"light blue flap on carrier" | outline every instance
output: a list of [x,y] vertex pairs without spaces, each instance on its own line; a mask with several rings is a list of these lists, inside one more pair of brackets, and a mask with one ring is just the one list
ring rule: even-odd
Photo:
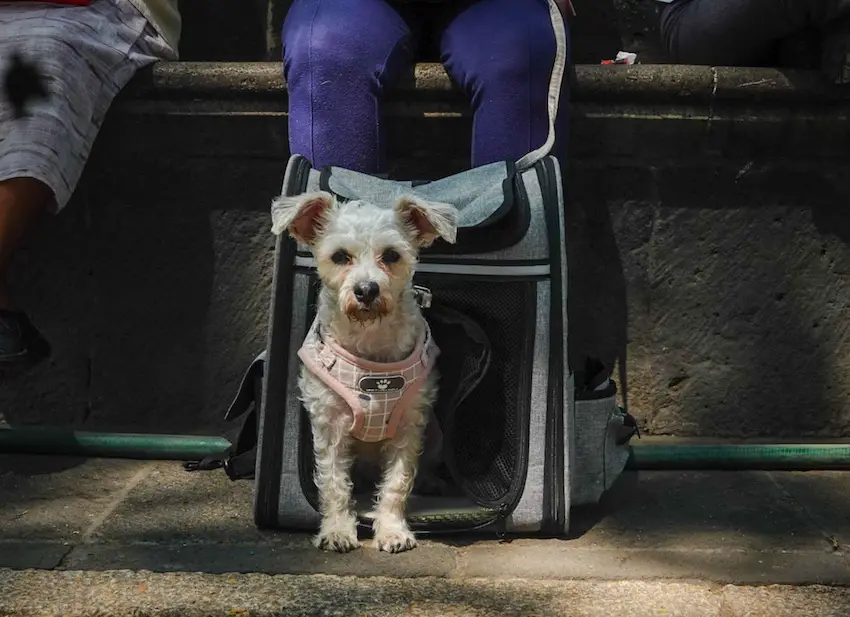
[[514,182],[517,167],[511,162],[496,162],[435,181],[419,183],[389,180],[337,167],[331,167],[321,172],[319,183],[321,189],[331,192],[339,198],[349,201],[359,200],[390,207],[404,196],[414,196],[427,201],[450,203],[459,210],[458,227],[463,228],[484,227],[498,221],[514,206]]

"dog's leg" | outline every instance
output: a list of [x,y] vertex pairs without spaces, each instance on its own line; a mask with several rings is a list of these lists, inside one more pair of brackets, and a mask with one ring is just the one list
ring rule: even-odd
[[342,552],[348,552],[360,546],[357,536],[357,521],[352,502],[352,493],[353,485],[350,474],[353,461],[351,450],[351,438],[346,427],[340,422],[313,423],[315,466],[315,480],[318,490],[320,510],[322,518],[319,532],[314,541],[315,546],[321,549]]
[[404,427],[400,427],[394,439],[384,444],[384,473],[378,492],[377,502],[373,515],[373,527],[376,544],[379,550],[394,553],[408,550],[416,546],[416,540],[405,519],[406,503],[415,479],[417,462],[421,451],[423,427],[421,423],[413,423]]

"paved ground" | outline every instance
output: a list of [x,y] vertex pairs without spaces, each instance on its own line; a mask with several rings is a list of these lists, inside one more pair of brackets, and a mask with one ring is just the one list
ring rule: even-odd
[[[188,474],[178,463],[38,457],[0,456],[0,569],[0,606],[0,614],[145,614],[165,610],[184,615],[250,610],[250,614],[351,614],[708,615],[850,615],[850,562],[846,553],[850,543],[850,472],[628,472],[601,506],[573,512],[573,535],[565,540],[522,539],[503,544],[489,536],[424,540],[416,550],[400,555],[379,554],[369,545],[350,555],[331,555],[314,550],[305,534],[265,534],[253,528],[250,483],[231,483],[222,472]],[[329,602],[319,612],[310,612],[304,603]],[[600,613],[595,602],[614,603]],[[795,587],[761,587],[781,583]],[[391,587],[390,600],[380,598]]]
[[0,571],[0,615],[17,617],[113,615],[202,617],[213,616],[245,617],[335,615],[469,617],[651,617],[846,617],[850,608],[850,594],[846,590],[820,586],[801,588],[782,586],[761,587],[713,586],[703,583],[631,581],[553,581],[419,578],[415,579],[346,577],[322,575],[260,575],[158,574],[126,572],[94,573],[90,572]]

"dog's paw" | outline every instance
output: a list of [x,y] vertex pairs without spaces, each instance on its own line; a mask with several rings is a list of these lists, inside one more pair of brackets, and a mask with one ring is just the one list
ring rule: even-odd
[[354,550],[360,547],[361,545],[357,537],[356,532],[346,531],[328,531],[321,532],[315,537],[313,542],[316,547],[322,550],[342,553],[346,553]]
[[412,532],[406,529],[397,529],[395,530],[376,534],[375,541],[378,550],[393,553],[403,552],[414,548],[417,544],[416,538]]

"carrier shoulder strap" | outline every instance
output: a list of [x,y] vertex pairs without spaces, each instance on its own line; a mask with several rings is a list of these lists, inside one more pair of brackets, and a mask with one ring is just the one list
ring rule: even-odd
[[188,471],[199,471],[223,468],[231,480],[254,478],[259,428],[258,424],[260,401],[258,395],[257,381],[263,379],[266,353],[264,351],[253,361],[244,375],[236,395],[227,410],[225,420],[232,421],[242,417],[240,425],[228,434],[231,445],[229,450],[206,457],[198,461],[187,462],[183,467]]

